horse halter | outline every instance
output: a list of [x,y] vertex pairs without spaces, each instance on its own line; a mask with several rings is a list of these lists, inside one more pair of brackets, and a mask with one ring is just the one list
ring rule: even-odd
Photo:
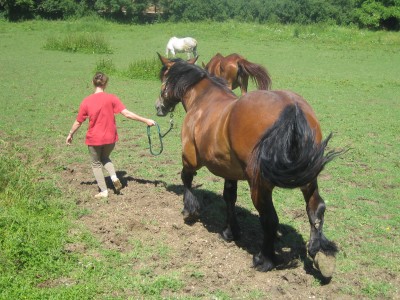
[[[160,99],[163,101],[159,104],[164,108],[167,108],[167,112],[173,113],[172,112],[174,111],[176,104],[180,101],[177,101],[173,99],[169,96],[169,92],[168,88],[167,81],[165,78],[162,82],[160,94]],[[169,105],[165,105],[165,102],[169,103]]]
[[166,80],[164,80],[161,85],[160,97],[164,100],[163,101],[168,98],[168,92],[166,82]]

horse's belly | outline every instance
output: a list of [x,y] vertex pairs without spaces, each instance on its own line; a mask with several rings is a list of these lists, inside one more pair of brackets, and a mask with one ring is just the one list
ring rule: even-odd
[[227,179],[234,180],[246,180],[245,175],[242,169],[238,169],[230,168],[229,169],[211,166],[208,166],[207,169],[212,173],[217,176]]
[[203,163],[207,168],[210,172],[217,176],[222,177],[226,179],[237,180],[245,180],[245,175],[244,171],[242,167],[237,160],[233,159],[229,157],[221,158],[216,155]]

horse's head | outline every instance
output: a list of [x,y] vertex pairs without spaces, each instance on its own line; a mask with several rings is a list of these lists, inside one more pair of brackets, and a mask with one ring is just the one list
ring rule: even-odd
[[161,91],[159,96],[157,100],[156,99],[155,107],[157,112],[157,116],[166,116],[168,113],[173,111],[176,105],[179,101],[180,100],[173,100],[169,95],[168,91],[168,87],[165,81],[163,81],[161,87]]
[[[170,83],[168,79],[168,73],[172,66],[176,63],[182,61],[180,58],[174,59],[169,59],[160,55],[161,54],[157,53],[159,57],[162,64],[162,67],[160,71],[160,79],[162,83],[160,95],[156,101],[155,107],[157,112],[157,116],[166,116],[168,113],[173,111],[175,107],[180,101],[180,99],[176,97],[172,90],[173,88]],[[193,64],[195,63],[198,57],[196,57],[187,61],[188,63]]]

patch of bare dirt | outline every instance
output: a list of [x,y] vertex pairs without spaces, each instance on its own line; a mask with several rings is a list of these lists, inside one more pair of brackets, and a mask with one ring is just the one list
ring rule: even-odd
[[[107,201],[94,199],[93,196],[98,190],[91,173],[81,165],[64,170],[65,183],[82,195],[77,204],[91,212],[79,219],[100,241],[104,247],[123,252],[131,251],[135,244],[131,241],[139,241],[143,244],[156,248],[163,244],[169,247],[168,258],[164,259],[156,252],[144,262],[140,260],[135,261],[135,268],[140,269],[150,265],[156,274],[176,272],[182,274],[185,286],[177,296],[193,296],[206,298],[214,291],[222,291],[237,299],[247,298],[250,292],[256,291],[266,299],[352,299],[341,293],[339,284],[335,282],[335,278],[328,284],[321,284],[319,278],[305,252],[305,241],[290,226],[280,225],[281,240],[277,246],[278,255],[283,263],[275,269],[266,273],[259,272],[252,267],[252,256],[258,252],[262,237],[257,215],[239,207],[237,209],[238,218],[242,231],[241,241],[229,243],[222,240],[219,236],[225,221],[224,212],[224,204],[218,195],[211,196],[205,191],[202,196],[204,204],[203,214],[199,221],[191,225],[185,224],[181,216],[182,204],[182,186],[167,187],[162,181],[151,181],[122,174],[118,174],[124,187],[119,195],[112,192]],[[79,245],[68,245],[66,251],[85,252],[85,246]]]

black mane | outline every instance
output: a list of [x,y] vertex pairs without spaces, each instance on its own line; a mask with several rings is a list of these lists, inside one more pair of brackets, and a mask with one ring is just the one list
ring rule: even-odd
[[[174,62],[174,63],[168,71],[166,77],[166,85],[171,94],[170,96],[177,99],[181,99],[184,95],[188,88],[189,88],[201,80],[207,78],[211,81],[217,86],[223,89],[229,93],[233,93],[227,86],[226,81],[220,78],[212,76],[205,70],[196,65],[187,62],[179,58],[170,60]],[[160,72],[160,80],[167,69],[164,65]]]

